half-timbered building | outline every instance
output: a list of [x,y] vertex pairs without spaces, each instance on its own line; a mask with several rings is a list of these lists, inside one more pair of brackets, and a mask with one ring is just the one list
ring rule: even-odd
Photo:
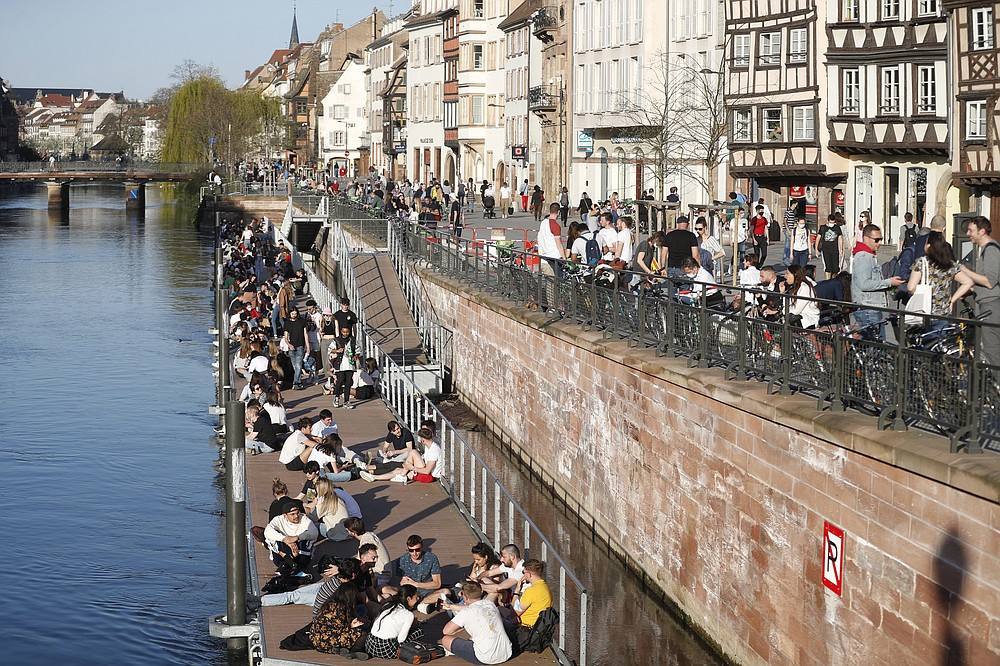
[[963,210],[977,210],[995,220],[1000,219],[1000,55],[997,42],[997,19],[1000,14],[1000,2],[993,0],[943,0],[942,5],[948,15],[952,36],[951,40],[954,88],[952,144],[955,181],[962,193],[973,201],[964,200]]
[[827,46],[826,23],[827,3],[813,0],[726,0],[726,102],[730,112],[729,172],[744,193],[756,197],[760,189],[773,191],[778,200],[805,199],[809,218],[824,217],[831,210],[846,178],[846,160],[827,148],[827,125],[819,121],[827,116],[827,109],[822,58]]
[[870,211],[872,221],[882,226],[886,242],[896,241],[905,212],[911,212],[918,223],[926,223],[932,214],[945,212],[945,202],[951,183],[951,165],[948,155],[948,122],[947,23],[937,0],[827,0],[826,29],[827,36],[825,97],[829,100],[826,119],[830,149],[849,158],[844,214],[854,222],[862,211]]

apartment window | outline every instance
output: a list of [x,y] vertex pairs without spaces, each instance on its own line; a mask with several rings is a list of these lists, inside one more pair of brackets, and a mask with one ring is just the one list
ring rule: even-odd
[[973,50],[986,50],[994,48],[994,16],[992,7],[976,8],[971,10],[972,46]]
[[472,125],[484,125],[484,97],[480,95],[472,96]]
[[855,22],[859,21],[859,4],[860,0],[841,0],[841,21],[848,22]]
[[338,92],[342,94],[349,95],[351,94],[351,84],[342,84],[337,86]]
[[484,49],[482,45],[473,45],[473,69],[478,70],[482,70],[484,67]]
[[344,146],[346,137],[344,131],[335,131],[333,134],[333,146]]
[[295,101],[295,113],[298,115],[303,115],[307,113],[307,101]]
[[336,120],[342,120],[346,118],[347,114],[346,105],[334,105],[333,110],[333,118]]
[[810,106],[794,107],[792,110],[793,114],[793,140],[798,141],[806,141],[814,139],[814,109],[811,105]]
[[936,100],[936,71],[933,65],[917,67],[917,113],[924,114],[935,114],[937,109]]
[[484,7],[485,0],[473,0],[473,14],[474,18],[484,18],[485,14]]
[[781,32],[761,33],[758,64],[763,66],[780,64],[781,40]]
[[768,141],[781,141],[783,133],[781,125],[781,108],[768,108],[763,110],[763,133]]
[[748,142],[752,141],[752,114],[750,109],[733,109],[733,121],[732,134],[734,142]]
[[751,36],[747,34],[734,35],[733,44],[733,67],[748,67],[750,63],[751,51]]
[[982,140],[986,138],[986,101],[968,101],[966,104],[966,140]]
[[842,69],[842,82],[841,113],[847,115],[858,115],[860,112],[860,71],[858,68]]
[[898,20],[900,17],[900,0],[882,0],[881,7],[882,16],[880,17],[884,20]]
[[794,28],[789,31],[789,46],[788,61],[791,63],[804,63],[807,59],[807,28]]
[[900,111],[900,79],[898,67],[886,67],[881,69],[881,84],[880,105],[879,112],[883,115],[898,115]]
[[938,13],[938,0],[918,0],[917,7],[917,16],[936,16]]

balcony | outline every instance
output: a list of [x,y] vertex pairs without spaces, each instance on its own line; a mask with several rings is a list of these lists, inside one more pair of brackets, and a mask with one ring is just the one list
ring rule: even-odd
[[558,86],[552,85],[544,85],[529,88],[528,95],[528,107],[530,111],[537,113],[543,113],[556,111],[560,101],[560,94]]
[[555,34],[559,29],[563,21],[563,11],[561,7],[554,5],[546,5],[537,10],[531,17],[533,34],[537,37],[544,43],[549,43],[555,39]]

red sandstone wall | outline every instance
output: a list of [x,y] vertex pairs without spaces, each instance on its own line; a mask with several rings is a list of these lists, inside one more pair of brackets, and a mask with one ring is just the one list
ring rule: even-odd
[[[574,327],[564,340],[554,327],[542,331],[456,293],[432,276],[422,286],[444,323],[454,328],[456,386],[499,424],[594,516],[624,552],[631,553],[658,583],[733,660],[748,664],[1000,664],[1000,505],[766,419],[758,398],[809,412],[816,404],[809,399],[767,397],[758,383],[723,383],[720,370],[687,371],[682,360],[656,360],[651,353],[611,343],[604,352],[618,360],[593,352],[594,342]],[[824,519],[847,531],[843,597],[838,597],[821,585],[821,551]],[[689,389],[661,378],[661,365],[686,374]],[[962,652],[963,661],[948,662],[948,647]]]

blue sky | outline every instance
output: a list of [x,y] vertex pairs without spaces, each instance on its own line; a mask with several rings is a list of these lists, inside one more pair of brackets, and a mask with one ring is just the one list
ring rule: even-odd
[[[14,87],[58,87],[91,88],[103,91],[124,91],[129,98],[146,99],[158,88],[167,85],[174,66],[186,59],[217,66],[230,88],[242,82],[244,71],[263,63],[274,49],[287,47],[292,19],[292,0],[169,0],[157,2],[146,0],[3,0],[0,13],[3,35],[0,39],[0,76]],[[326,25],[336,22],[339,8],[340,21],[348,26],[370,13],[375,5],[388,14],[390,0],[297,0],[299,36],[302,41],[312,41]],[[394,15],[408,7],[408,0],[393,0]]]

